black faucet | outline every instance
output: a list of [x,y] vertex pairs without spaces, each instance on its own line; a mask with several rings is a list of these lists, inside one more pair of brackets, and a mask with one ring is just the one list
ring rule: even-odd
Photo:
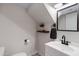
[[67,39],[66,38],[64,34],[62,37],[63,40],[61,40],[61,43],[65,45],[69,45],[70,42],[65,40]]
[[65,35],[63,35],[62,38],[63,39],[62,44],[65,44],[66,39],[65,41]]

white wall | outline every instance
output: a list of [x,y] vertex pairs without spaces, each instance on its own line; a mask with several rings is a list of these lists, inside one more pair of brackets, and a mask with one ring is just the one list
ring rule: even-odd
[[75,32],[63,31],[58,31],[57,33],[58,39],[62,39],[62,35],[65,35],[66,36],[66,40],[70,41],[71,43],[74,42],[78,44],[79,44],[79,32]]
[[52,20],[53,22],[52,18],[46,8],[44,4],[42,3],[37,3],[35,4],[34,4],[30,7],[28,11],[29,15],[33,17],[35,20],[35,22],[36,20],[38,24],[42,22],[47,23],[53,23]]
[[[51,16],[46,8],[44,4],[40,3],[42,4],[38,3],[40,4],[35,4],[31,6],[31,9],[30,7],[28,11],[29,15],[30,15],[34,18],[37,23],[37,30],[39,30],[39,24],[43,22],[45,23],[45,29],[49,31],[50,31],[51,27],[51,26],[54,22]],[[45,55],[45,43],[49,42],[50,41],[51,41],[50,37],[50,33],[38,33],[37,31],[37,35],[36,39],[37,37],[36,44],[36,48],[39,54],[41,55]],[[54,14],[53,16],[55,16]]]
[[[36,42],[36,48],[39,54],[43,56],[45,55],[45,43],[49,42],[54,39],[50,39],[50,33],[39,33],[38,31],[37,36],[37,42],[36,40],[37,44]],[[50,31],[51,27],[51,24],[47,23],[45,25],[45,29],[49,31]],[[39,27],[39,25],[37,26]],[[39,30],[39,28],[37,29]]]
[[[36,32],[36,25],[32,18],[26,13],[26,10],[14,5],[15,4],[2,4],[4,5],[0,6],[1,7],[0,10],[0,46],[4,46],[6,48],[5,51],[5,55],[11,55],[15,53],[23,51],[27,53],[27,55],[29,55],[33,54],[36,50],[35,51],[35,46]],[[25,39],[29,39],[30,41],[31,42],[27,45],[24,45],[24,41]]]

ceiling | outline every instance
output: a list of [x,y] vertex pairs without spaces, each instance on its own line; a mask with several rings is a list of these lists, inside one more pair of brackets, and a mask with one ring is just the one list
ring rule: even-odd
[[[19,6],[27,9],[28,8],[29,8],[34,4],[42,4],[40,3],[14,3]],[[46,3],[48,4],[53,7],[54,7],[54,5],[58,4],[56,3]]]
[[34,3],[15,3],[15,5],[19,6],[26,9],[26,10],[30,8],[33,4]]
[[51,23],[52,22],[53,24],[53,20],[48,11],[44,5],[45,4],[39,3],[35,4],[34,4],[29,8],[28,12],[30,16],[34,19],[36,19],[34,20],[38,23]]
[[46,3],[49,5],[53,7],[58,3]]
[[28,9],[35,3],[0,3],[0,5],[4,5],[7,4],[5,5],[12,4],[18,6],[27,10]]
[[[29,15],[38,23],[49,23],[53,22],[53,20],[46,8],[45,9],[44,3],[15,3],[16,5],[26,9]],[[51,6],[53,6],[57,3],[46,3],[49,4]]]
[[[26,11],[34,20],[35,21],[38,23],[46,23],[53,22],[53,20],[48,11],[44,5],[44,3],[13,3],[13,4],[20,7],[25,9]],[[53,2],[52,4],[48,4],[54,6],[55,4]],[[3,2],[3,4],[4,4],[4,3]],[[2,4],[1,3],[1,5],[2,5]],[[12,3],[11,3],[11,4],[12,4]]]

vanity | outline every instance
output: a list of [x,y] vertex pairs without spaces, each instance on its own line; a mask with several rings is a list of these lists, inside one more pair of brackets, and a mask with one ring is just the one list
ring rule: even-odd
[[[79,56],[79,42],[78,44],[75,42],[71,40],[70,39],[72,38],[68,39],[68,34],[67,36],[68,33],[66,35],[63,33],[60,37],[56,37],[58,38],[54,41],[49,42],[45,44],[45,55],[48,56]],[[59,10],[57,10],[57,32],[58,30],[61,34],[61,32],[65,32],[66,33],[67,32],[71,32],[76,33],[74,32],[79,32],[79,4],[77,3],[78,4],[74,4],[66,7]],[[70,37],[72,37],[71,35]],[[78,38],[79,40],[79,37]],[[69,42],[71,43],[68,43]]]
[[79,46],[75,43],[71,43],[68,45],[64,45],[60,43],[62,42],[58,41],[52,41],[45,44],[45,56],[79,56]]

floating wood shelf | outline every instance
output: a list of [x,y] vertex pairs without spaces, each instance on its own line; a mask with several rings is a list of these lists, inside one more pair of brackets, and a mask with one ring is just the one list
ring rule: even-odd
[[49,33],[49,31],[43,30],[39,30],[36,32],[45,33]]

